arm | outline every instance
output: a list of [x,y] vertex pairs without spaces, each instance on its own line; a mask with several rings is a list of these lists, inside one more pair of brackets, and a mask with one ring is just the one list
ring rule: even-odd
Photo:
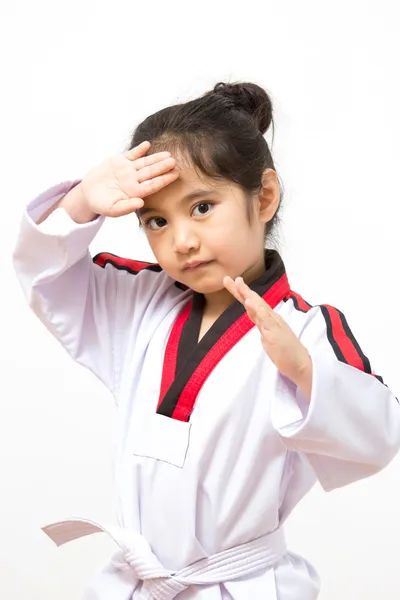
[[175,169],[176,161],[168,152],[159,152],[146,156],[151,144],[146,141],[124,153],[111,156],[89,171],[82,181],[68,182],[49,189],[29,204],[24,213],[13,259],[16,272],[28,302],[36,314],[76,361],[92,370],[115,394],[124,353],[121,340],[136,336],[144,320],[143,315],[148,308],[150,313],[164,298],[172,283],[167,276],[158,277],[136,268],[132,270],[134,277],[126,278],[118,268],[94,264],[89,252],[89,245],[104,222],[105,216],[118,217],[134,212],[144,204],[143,198],[161,189],[177,179],[179,172]]
[[325,490],[330,490],[369,476],[383,469],[396,455],[400,446],[400,404],[393,394],[373,370],[367,357],[363,354],[342,313],[331,307],[312,307],[305,316],[306,322],[299,339],[307,349],[312,361],[312,373],[310,397],[305,396],[306,382],[302,390],[290,380],[278,373],[276,391],[272,409],[273,424],[288,448],[305,454]]
[[[105,220],[101,215],[88,222],[77,223],[64,208],[65,200],[71,204],[71,214],[79,221],[79,210],[74,208],[77,196],[69,191],[80,183],[76,181],[63,183],[47,190],[29,204],[24,212],[13,257],[14,267],[25,295],[31,308],[48,329],[61,343],[76,361],[91,369],[110,389],[114,389],[116,364],[112,361],[115,325],[114,319],[117,296],[117,273],[110,269],[105,270],[93,264],[88,247]],[[94,216],[80,214],[85,222]]]
[[42,224],[57,208],[64,208],[74,222],[81,224],[88,223],[94,220],[99,216],[86,207],[83,198],[81,187],[81,181],[77,180],[71,184],[73,185],[67,193],[56,196],[57,200],[52,204],[37,218],[36,223],[38,225]]

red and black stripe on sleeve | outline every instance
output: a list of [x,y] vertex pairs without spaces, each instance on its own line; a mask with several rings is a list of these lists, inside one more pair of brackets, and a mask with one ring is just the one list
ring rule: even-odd
[[112,264],[116,268],[121,270],[125,270],[133,274],[136,274],[142,270],[146,269],[159,272],[163,269],[157,264],[125,258],[120,257],[111,253],[103,252],[94,256],[92,260],[96,264],[103,268],[108,264]]
[[312,305],[307,302],[298,294],[297,293],[290,290],[289,294],[284,298],[285,302],[291,299],[292,300],[294,305],[297,310],[305,313],[309,311],[312,307]]
[[[329,305],[320,305],[319,307],[326,323],[328,340],[338,360],[361,370],[368,374],[370,374],[387,387],[381,376],[372,373],[371,365],[369,360],[362,350],[351,330],[343,313],[337,309]],[[292,300],[295,308],[300,311],[305,313],[309,311],[313,306],[307,302],[297,293],[290,291],[284,301]]]

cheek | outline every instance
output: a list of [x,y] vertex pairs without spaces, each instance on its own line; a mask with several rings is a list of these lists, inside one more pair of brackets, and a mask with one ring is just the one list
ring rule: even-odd
[[156,260],[163,270],[173,275],[176,268],[176,264],[174,261],[174,254],[171,248],[171,241],[168,235],[146,235],[148,242]]
[[157,262],[161,265],[158,257],[163,256],[163,249],[162,251],[163,246],[161,238],[157,238],[159,237],[154,235],[148,234],[146,232],[146,237],[150,247],[155,257]]
[[217,206],[215,212],[211,216],[206,225],[206,229],[213,233],[215,235],[225,237],[238,229],[242,229],[244,225],[247,225],[247,221],[244,220],[244,216],[242,214],[242,210],[238,210],[238,207],[231,203],[226,203],[226,205]]
[[220,244],[228,240],[233,244],[247,244],[254,236],[254,232],[248,220],[247,214],[242,210],[233,210],[221,216],[215,222],[215,227],[213,233],[215,240]]
[[145,232],[145,235],[148,243],[153,253],[155,254],[155,251],[157,247],[157,244],[153,237],[154,236],[152,236]]

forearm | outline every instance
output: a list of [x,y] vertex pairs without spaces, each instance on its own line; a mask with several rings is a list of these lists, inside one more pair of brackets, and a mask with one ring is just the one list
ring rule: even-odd
[[313,367],[311,357],[308,364],[304,369],[299,375],[294,383],[295,383],[302,393],[308,404],[311,402],[312,387],[313,373]]
[[272,412],[273,425],[288,448],[302,453],[307,456],[325,489],[333,489],[374,474],[386,466],[397,453],[400,448],[400,407],[393,393],[372,375],[341,362],[320,351],[313,353],[313,368],[311,398],[310,402],[301,387],[285,378],[279,377]]

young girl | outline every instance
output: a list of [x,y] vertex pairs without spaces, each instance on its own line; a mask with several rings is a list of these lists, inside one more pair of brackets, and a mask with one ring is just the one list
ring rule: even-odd
[[[127,152],[107,159],[81,179],[56,185],[31,202],[26,209],[14,258],[16,271],[32,309],[76,361],[92,370],[113,393],[118,407],[118,446],[115,465],[118,524],[110,527],[84,519],[66,519],[43,529],[58,544],[103,530],[115,539],[117,551],[87,589],[85,600],[193,600],[314,600],[319,594],[319,577],[307,560],[287,550],[282,526],[297,503],[318,480],[327,492],[378,472],[390,462],[400,447],[400,405],[359,347],[342,312],[328,305],[313,306],[291,289],[280,254],[264,246],[276,223],[280,202],[280,185],[264,135],[272,121],[272,103],[267,93],[256,84],[220,84],[200,98],[159,111],[138,125]],[[92,259],[87,249],[107,216],[116,217],[136,211],[158,264],[149,264],[102,253]]]

